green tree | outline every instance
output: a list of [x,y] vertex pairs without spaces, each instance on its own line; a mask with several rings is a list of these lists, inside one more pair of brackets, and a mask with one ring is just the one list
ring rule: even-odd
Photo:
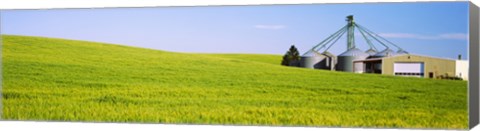
[[287,51],[283,57],[281,64],[281,65],[288,66],[299,66],[300,56],[298,49],[293,45],[291,45],[290,49]]
[[288,66],[289,65],[288,54],[289,53],[285,53],[285,55],[284,55],[282,60],[281,65]]

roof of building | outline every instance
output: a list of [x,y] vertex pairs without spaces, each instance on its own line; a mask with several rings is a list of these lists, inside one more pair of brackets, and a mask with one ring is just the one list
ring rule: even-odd
[[408,54],[401,54],[393,56],[387,57],[382,58],[382,59],[396,57],[404,56],[408,55],[413,56],[411,55],[416,56],[427,57],[439,59],[442,59],[455,61],[457,59],[445,58],[439,57],[429,56],[414,54],[410,53]]
[[371,61],[380,61],[384,58],[369,58],[371,59],[360,60],[356,60],[352,62],[358,62]]
[[460,60],[448,58],[435,57],[422,55],[414,54],[408,53],[410,54],[401,54],[393,56],[387,57],[377,58],[373,58],[362,60],[357,60],[353,62],[368,61],[375,61],[382,60],[388,58],[398,57],[403,56],[416,56],[427,57],[439,59],[449,60],[456,61],[467,61],[468,63],[468,60]]

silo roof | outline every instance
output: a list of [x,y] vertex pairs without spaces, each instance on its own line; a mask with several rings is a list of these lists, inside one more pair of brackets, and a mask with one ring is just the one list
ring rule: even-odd
[[339,55],[340,56],[368,56],[370,55],[357,48],[353,48],[351,49],[350,49]]
[[377,53],[378,54],[372,55],[378,57],[393,56],[397,54],[392,50],[388,48],[382,51]]

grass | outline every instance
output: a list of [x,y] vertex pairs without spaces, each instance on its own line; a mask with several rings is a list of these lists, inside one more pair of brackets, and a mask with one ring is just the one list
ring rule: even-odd
[[279,66],[281,56],[230,54],[191,54],[170,52],[101,43],[37,37],[3,35],[2,57],[3,61],[3,114],[2,118],[9,120],[34,120],[110,122],[160,123],[205,124],[251,125],[346,127],[418,128],[466,129],[468,125],[467,98],[467,81],[438,80],[367,74],[357,74]]
[[220,57],[233,59],[247,61],[251,62],[255,62],[266,63],[276,65],[280,65],[282,58],[282,56],[280,55],[276,55],[258,54],[199,54],[202,55],[207,55]]

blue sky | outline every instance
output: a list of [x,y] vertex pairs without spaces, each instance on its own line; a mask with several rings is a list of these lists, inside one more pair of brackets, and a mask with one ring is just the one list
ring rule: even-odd
[[[377,33],[411,53],[416,54],[456,59],[458,54],[462,54],[463,58],[467,59],[468,39],[468,2],[431,2],[429,3],[334,4],[293,5],[234,6],[186,7],[127,8],[85,9],[18,10],[1,10],[1,34],[6,34],[53,37],[111,43],[178,52],[215,53],[244,53],[267,54],[284,54],[293,43],[303,53],[342,27],[346,24],[345,17],[353,14],[357,23]],[[329,51],[335,54],[339,54],[346,50],[346,36],[342,37]],[[356,38],[357,47],[363,50],[369,49],[357,31]]]

